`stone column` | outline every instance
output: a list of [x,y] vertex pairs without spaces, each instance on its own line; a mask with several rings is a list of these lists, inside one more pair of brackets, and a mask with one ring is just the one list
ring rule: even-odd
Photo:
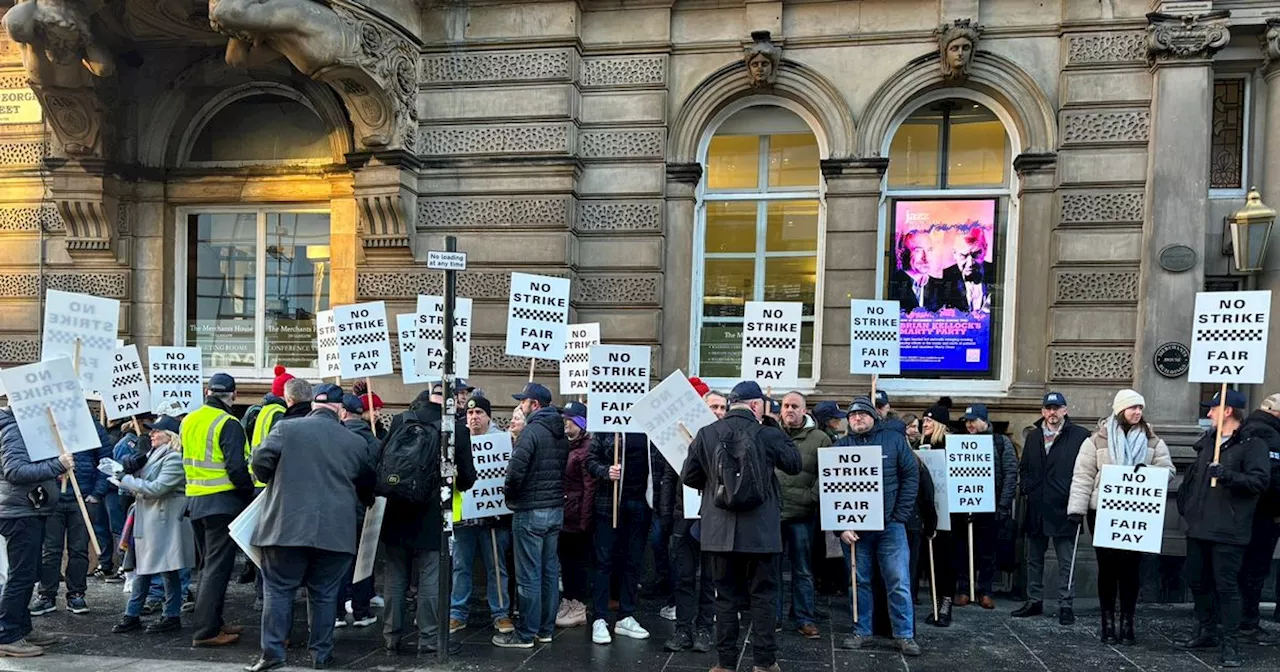
[[362,251],[359,233],[359,214],[354,192],[353,178],[348,175],[336,175],[329,179],[331,185],[330,208],[330,256],[331,270],[329,292],[330,306],[337,306],[355,303],[357,299],[357,265]]
[[700,163],[667,163],[666,168],[667,177],[664,230],[665,236],[665,252],[663,262],[663,312],[661,326],[661,371],[689,370],[690,353],[691,303],[687,299],[693,291],[690,271],[694,266],[693,250],[695,245],[696,189],[704,171]]
[[[1280,201],[1280,18],[1269,18],[1267,24],[1264,46],[1266,53],[1266,63],[1263,70],[1266,84],[1266,123],[1255,126],[1265,133],[1262,169],[1263,178],[1258,185],[1264,202],[1273,207]],[[1273,229],[1264,268],[1257,276],[1258,288],[1272,290],[1272,318],[1270,328],[1269,341],[1273,349],[1280,344],[1280,248],[1280,233]],[[1270,359],[1264,384],[1252,400],[1258,402],[1266,395],[1280,391],[1280,355],[1273,355]]]
[[[1150,356],[1161,343],[1174,341],[1189,345],[1191,334],[1190,314],[1196,292],[1203,290],[1206,221],[1210,217],[1207,198],[1213,82],[1212,56],[1229,41],[1227,11],[1198,15],[1148,14],[1148,57],[1153,75],[1150,139],[1146,180],[1146,205],[1143,224],[1143,254],[1141,266],[1135,376],[1138,388],[1148,399],[1157,400],[1148,409],[1148,416],[1157,423],[1190,423],[1198,416],[1199,388],[1183,379],[1165,379],[1154,371]],[[1163,270],[1157,261],[1161,250],[1177,243],[1196,249],[1200,257],[1192,270],[1176,274]]]
[[1019,233],[1018,250],[1007,250],[1018,255],[1018,278],[1015,337],[1012,343],[1003,343],[1004,348],[1013,348],[1013,395],[1038,400],[1042,396],[1049,373],[1046,360],[1051,330],[1049,311],[1053,301],[1050,287],[1052,275],[1054,232],[1057,223],[1055,204],[1057,155],[1052,153],[1034,154],[1023,153],[1014,159],[1013,166],[1019,177]]

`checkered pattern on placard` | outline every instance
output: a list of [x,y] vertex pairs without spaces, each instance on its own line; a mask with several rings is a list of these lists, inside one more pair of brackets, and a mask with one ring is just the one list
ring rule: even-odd
[[164,385],[196,385],[200,384],[200,376],[193,374],[153,374],[152,379],[152,384],[157,386]]
[[504,467],[495,467],[477,470],[477,482],[479,481],[495,479],[504,479],[508,468]]
[[112,337],[88,336],[71,332],[66,332],[54,330],[50,330],[46,336],[51,342],[60,343],[74,343],[78,338],[83,348],[90,349],[114,349],[116,345],[116,339]]
[[648,391],[646,383],[638,382],[606,381],[598,381],[592,380],[590,383],[590,394],[624,394],[643,395]]
[[1128,512],[1152,514],[1158,514],[1160,511],[1160,506],[1153,502],[1146,502],[1127,500],[1122,500],[1104,499],[1101,503],[1101,507],[1116,510]]
[[566,355],[562,360],[563,364],[589,364],[589,352],[585,351],[580,352],[574,352]]
[[1226,341],[1230,342],[1251,341],[1261,341],[1265,339],[1263,329],[1201,329],[1196,332],[1196,340],[1201,341]]
[[747,336],[745,348],[760,348],[784,350],[789,350],[794,349],[799,346],[797,339],[790,337],[771,337]]
[[855,330],[851,339],[853,341],[872,341],[897,342],[899,339],[897,332]]
[[379,332],[370,332],[368,333],[344,334],[339,334],[339,342],[341,346],[350,346],[377,343],[383,342],[387,339],[385,333]]
[[511,314],[514,319],[519,319],[542,322],[558,323],[563,321],[563,315],[558,312],[518,307],[514,307]]
[[424,328],[420,330],[420,337],[425,340],[434,341],[443,341],[444,336],[442,328],[436,328]]
[[949,478],[991,478],[994,472],[992,467],[986,466],[965,467],[951,467],[948,473]]
[[24,405],[14,408],[16,417],[20,419],[29,419],[46,416],[46,408],[51,408],[56,415],[74,409],[84,401],[71,397],[59,397],[46,402],[36,402],[36,405]]
[[412,340],[402,340],[400,344],[402,350],[406,353],[413,353],[415,350],[415,342]]
[[880,492],[880,483],[873,481],[855,481],[853,482],[831,482],[823,483],[823,492],[830,494],[835,493],[853,493],[876,492]]
[[318,344],[319,348],[328,349],[336,348],[338,346],[336,334],[318,338]]
[[139,384],[143,382],[143,375],[140,373],[135,373],[133,374],[129,374],[120,378],[116,378],[113,382],[114,386],[119,387]]

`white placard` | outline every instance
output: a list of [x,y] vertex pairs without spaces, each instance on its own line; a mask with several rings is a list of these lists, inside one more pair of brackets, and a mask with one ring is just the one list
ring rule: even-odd
[[103,400],[106,417],[111,420],[132,416],[155,408],[136,346],[131,344],[117,349],[113,356],[113,367],[108,391]]
[[954,435],[949,438],[947,449],[947,482],[949,513],[985,513],[996,512],[994,447],[992,435]]
[[932,450],[926,445],[916,452],[932,479],[934,492],[934,505],[938,517],[937,530],[942,531],[951,531],[949,501],[947,483],[946,452],[942,450]]
[[430,316],[420,313],[397,314],[397,329],[402,381],[405,385],[425,383],[442,378],[438,373],[434,379],[420,373],[417,361],[419,352],[425,350],[425,341],[427,325]]
[[818,449],[818,467],[821,529],[825,531],[879,531],[884,529],[883,459],[881,446],[831,446]]
[[702,491],[691,488],[687,486],[681,485],[683,499],[684,519],[689,520],[700,519],[700,510],[702,498]]
[[260,547],[252,545],[252,537],[256,530],[267,498],[260,494],[253,499],[229,525],[228,533],[231,538],[257,567],[262,568],[262,553]]
[[796,387],[798,382],[801,336],[802,304],[798,302],[747,302],[745,306],[742,353],[742,376],[744,380],[756,381],[763,387],[770,387],[780,390]]
[[337,377],[341,376],[341,367],[338,347],[337,332],[333,310],[324,310],[317,313],[316,327],[318,368],[322,378]]
[[374,505],[368,508],[365,514],[354,567],[353,582],[358,582],[373,575],[381,528],[385,513],[386,497],[375,497]]
[[[430,381],[440,381],[443,377],[444,299],[440,296],[419,295],[417,299],[417,313],[426,315],[428,320],[421,336],[424,342],[415,361],[418,373]],[[469,377],[473,301],[469,298],[455,297],[453,320],[454,360],[454,377],[464,378]]]
[[1271,295],[1271,291],[1241,291],[1237,292],[1200,292],[1196,294],[1188,382],[1208,383],[1262,384],[1265,376]]
[[70,358],[60,357],[54,359],[6,369],[0,373],[0,377],[9,395],[9,404],[13,411],[30,459],[36,461],[59,457],[59,452],[49,420],[48,409],[52,409],[57,431],[66,450],[72,453],[99,449],[102,445]]
[[568,325],[564,355],[561,361],[559,372],[560,378],[560,394],[565,395],[586,395],[589,388],[589,346],[600,344],[600,323],[584,323]]
[[[630,412],[633,423],[644,433],[676,472],[681,474],[688,452],[689,444],[700,429],[715,422],[716,418],[681,370],[676,370],[631,406]],[[684,431],[679,427],[683,423]]]
[[471,436],[472,457],[477,475],[474,487],[462,492],[461,519],[466,520],[506,515],[512,512],[507,508],[503,488],[512,452],[512,442],[510,433],[502,432]]
[[79,340],[79,361],[76,369],[82,389],[87,392],[99,391],[109,384],[117,341],[120,304],[118,300],[48,289],[46,296],[45,315],[41,359],[48,360],[63,356],[74,359]]
[[570,290],[570,281],[564,278],[518,273],[512,273],[511,278],[505,351],[507,355],[558,361],[564,357],[566,326],[569,312]]
[[851,300],[850,349],[850,374],[900,375],[900,343],[899,320],[900,310],[898,301]]
[[588,432],[624,433],[644,431],[634,422],[630,412],[631,406],[648,392],[651,349],[647,346],[593,345],[589,351],[590,376],[588,399]]
[[385,375],[394,373],[384,301],[375,301],[338,307],[334,309],[334,319],[337,330],[341,375],[345,380]]
[[151,346],[148,350],[148,368],[150,373],[152,409],[158,408],[163,404],[173,402],[181,404],[184,413],[193,411],[203,404],[203,376],[202,353],[200,347],[185,347]]
[[1096,529],[1093,530],[1093,546],[1159,554],[1162,546],[1170,470],[1160,467],[1144,467],[1136,471],[1131,467],[1116,465],[1104,465],[1101,469],[1099,501],[1096,518]]

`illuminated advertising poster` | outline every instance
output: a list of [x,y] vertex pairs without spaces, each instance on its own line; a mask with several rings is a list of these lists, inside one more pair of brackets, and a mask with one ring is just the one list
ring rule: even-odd
[[898,201],[894,203],[894,237],[886,299],[900,302],[901,373],[905,374],[945,375],[964,374],[983,376],[991,373],[993,292],[997,285],[995,247],[996,199],[966,200]]

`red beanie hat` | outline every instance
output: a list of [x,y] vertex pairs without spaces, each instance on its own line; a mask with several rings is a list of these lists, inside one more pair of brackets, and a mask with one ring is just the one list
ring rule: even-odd
[[689,381],[700,396],[707,394],[710,390],[709,386],[697,377],[690,377]]
[[276,365],[274,368],[275,377],[272,384],[272,394],[278,397],[283,397],[285,384],[295,377],[288,373],[283,365]]

